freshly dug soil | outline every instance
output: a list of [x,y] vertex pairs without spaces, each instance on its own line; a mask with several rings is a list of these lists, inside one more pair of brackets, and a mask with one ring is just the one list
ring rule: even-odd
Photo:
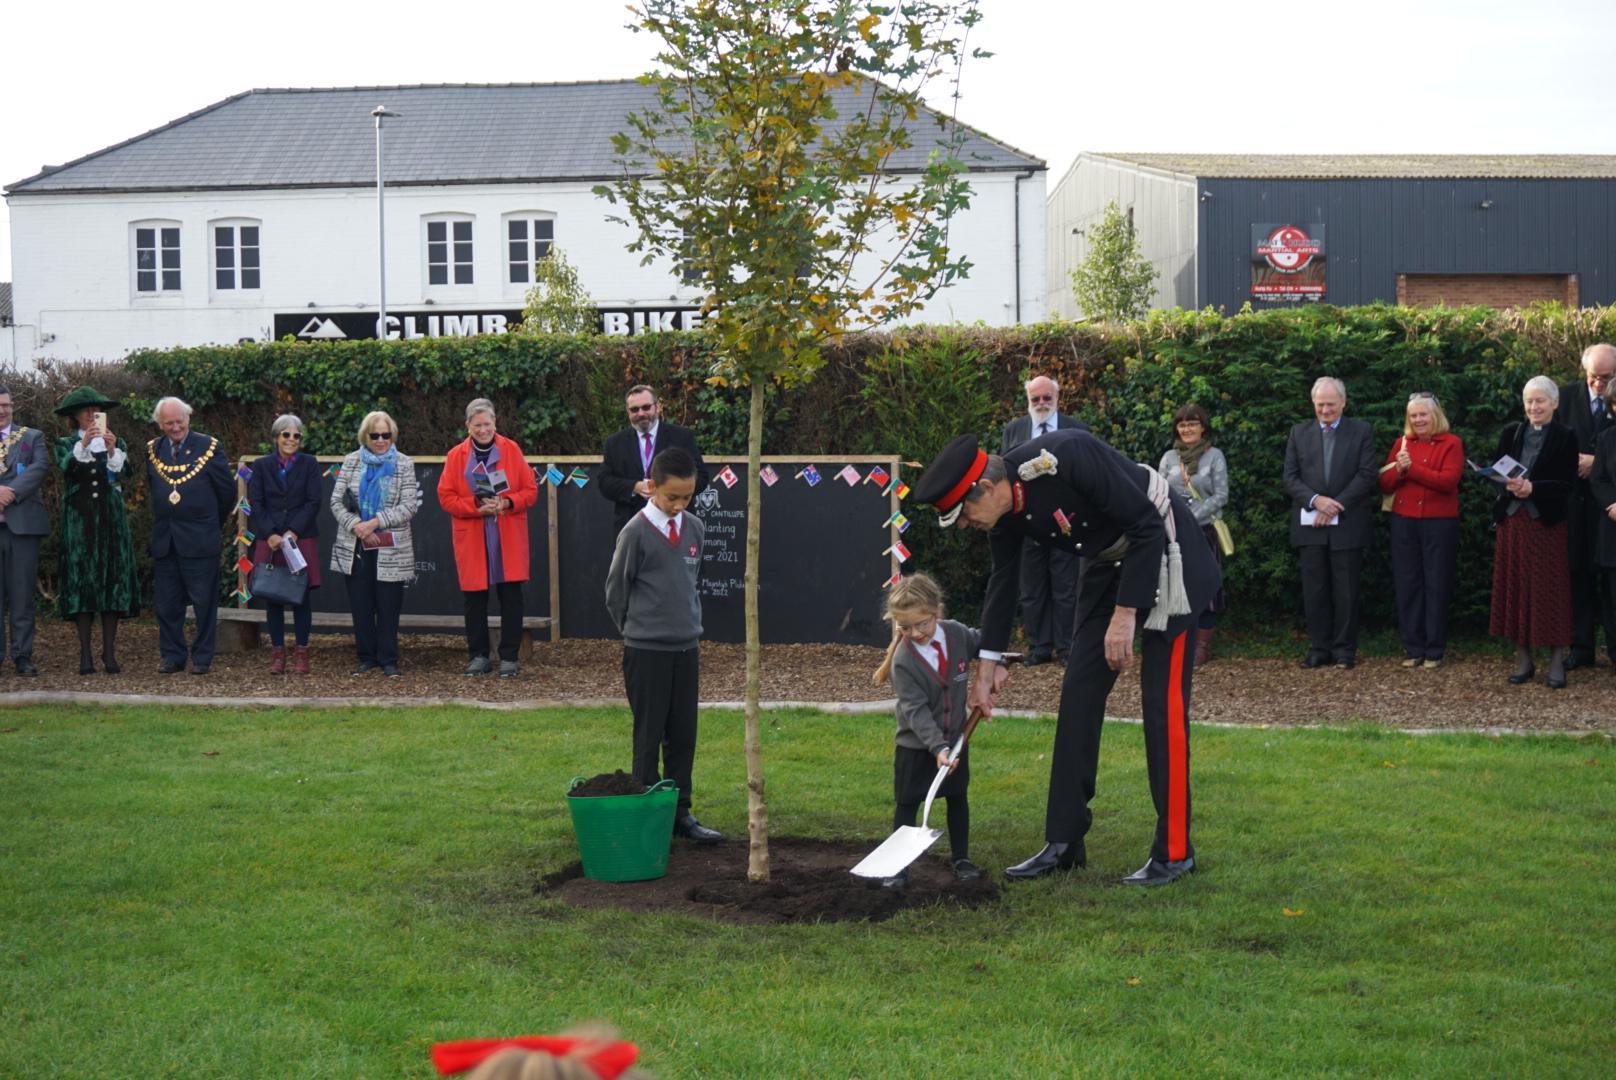
[[611,773],[603,773],[587,779],[568,793],[570,797],[634,796],[643,794],[648,788],[623,771],[618,770]]
[[944,859],[929,853],[912,864],[907,889],[886,889],[877,881],[854,877],[849,870],[878,846],[885,836],[858,841],[836,841],[770,836],[770,882],[758,885],[747,880],[748,848],[744,837],[708,847],[675,840],[665,877],[649,881],[616,883],[595,882],[583,877],[580,864],[573,865],[540,881],[535,891],[580,908],[679,913],[741,924],[779,924],[885,920],[903,910],[945,903],[976,907],[998,901],[1000,885],[988,874],[973,882],[959,882]]

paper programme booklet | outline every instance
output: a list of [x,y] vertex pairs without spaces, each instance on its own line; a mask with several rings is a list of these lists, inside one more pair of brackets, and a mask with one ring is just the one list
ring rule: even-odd
[[[1313,527],[1318,517],[1318,512],[1312,509],[1302,508],[1300,511],[1300,524],[1305,527]],[[1341,515],[1337,515],[1335,518],[1326,523],[1326,527],[1332,527],[1340,525]]]
[[1527,471],[1526,467],[1509,455],[1503,455],[1490,466],[1484,467],[1479,465],[1473,460],[1466,460],[1470,467],[1479,475],[1500,484],[1526,475]]
[[281,549],[288,569],[294,574],[303,572],[307,566],[307,562],[296,544],[282,544]]

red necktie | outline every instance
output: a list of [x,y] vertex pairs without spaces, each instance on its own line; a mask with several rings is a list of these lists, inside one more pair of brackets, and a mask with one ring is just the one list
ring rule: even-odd
[[648,432],[643,434],[642,463],[647,476],[652,458],[652,435]]
[[668,536],[670,544],[676,547],[679,541],[678,522],[676,517],[669,519],[668,528]]
[[946,675],[946,656],[942,639],[937,639],[932,642],[933,647],[937,653],[937,666],[939,675]]

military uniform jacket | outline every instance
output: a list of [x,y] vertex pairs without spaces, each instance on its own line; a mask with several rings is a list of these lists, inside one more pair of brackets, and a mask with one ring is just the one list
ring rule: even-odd
[[[1032,440],[1004,455],[1012,491],[1012,506],[990,533],[993,566],[984,601],[981,649],[1003,652],[1008,643],[1018,593],[1021,541],[1025,537],[1081,557],[1096,558],[1122,538],[1129,542],[1121,559],[1116,604],[1139,609],[1141,625],[1145,609],[1155,606],[1162,558],[1167,545],[1166,525],[1147,495],[1148,472],[1087,431],[1066,430]],[[1191,511],[1176,495],[1169,495],[1182,557],[1185,588],[1192,612],[1202,612],[1211,602],[1221,582],[1218,566]],[[1046,449],[1056,458],[1057,471],[1023,481],[1018,476],[1019,466],[1038,457]]]
[[[226,452],[209,436],[191,431],[177,449],[166,435],[160,435],[148,444],[148,453],[165,465],[192,467],[213,447],[213,452],[203,469],[175,488],[148,461],[146,466],[153,520],[150,554],[159,559],[172,553],[184,557],[217,557],[222,547],[221,529],[235,507],[237,499],[234,475]],[[177,504],[169,500],[174,489],[182,496]]]
[[943,630],[946,666],[939,672],[922,652],[931,653],[931,644],[918,645],[907,639],[901,642],[894,655],[891,672],[892,684],[897,697],[895,742],[898,746],[933,753],[949,747],[961,732],[967,715],[966,705],[970,663],[977,656],[981,633],[952,620],[943,619],[939,622]]

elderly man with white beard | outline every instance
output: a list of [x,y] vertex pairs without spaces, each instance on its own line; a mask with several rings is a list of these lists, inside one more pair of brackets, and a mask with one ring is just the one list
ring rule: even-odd
[[[1064,665],[1070,651],[1076,616],[1077,585],[1081,576],[1081,561],[1075,554],[1026,539],[1020,562],[1020,603],[1028,650],[1023,662],[1030,667],[1056,660]],[[1042,375],[1029,379],[1024,386],[1028,411],[1005,425],[1002,432],[1000,454],[1004,454],[1029,441],[1058,430],[1089,430],[1085,423],[1059,411],[1059,385],[1054,379]]]

